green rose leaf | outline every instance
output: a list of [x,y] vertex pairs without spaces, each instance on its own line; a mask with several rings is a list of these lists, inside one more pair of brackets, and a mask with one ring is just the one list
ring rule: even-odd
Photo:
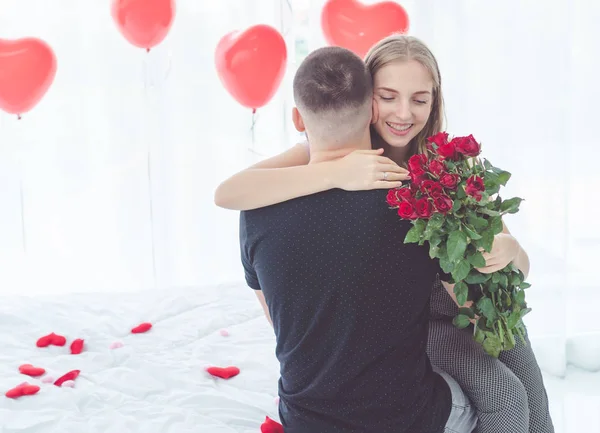
[[442,214],[438,213],[434,213],[430,218],[427,224],[427,230],[429,230],[432,232],[439,230],[443,225],[445,218]]
[[496,216],[491,218],[490,227],[494,234],[495,235],[501,233],[503,230],[503,222],[501,217]]
[[[486,266],[486,262],[481,252],[477,251],[473,254],[468,256],[468,260],[471,265],[475,268],[481,268]],[[482,282],[484,281],[479,281]]]
[[511,173],[500,169],[495,167],[491,169],[493,170],[492,171],[498,175],[498,181],[502,186],[506,186],[511,177]]
[[511,273],[510,277],[509,278],[510,285],[515,287],[519,287],[522,282],[520,275],[517,273]]
[[507,325],[508,329],[512,329],[514,328],[521,318],[520,311],[518,310],[514,310],[510,315],[507,321]]
[[462,205],[462,202],[460,200],[456,200],[453,202],[452,211],[454,213],[458,212]]
[[423,226],[421,225],[415,224],[407,233],[405,238],[404,243],[416,243],[420,241],[422,233],[423,233]]
[[482,330],[477,327],[475,330],[474,337],[475,341],[476,341],[480,344],[482,344],[485,339],[485,334]]
[[498,175],[492,171],[487,171],[485,172],[484,177],[484,182],[486,189],[487,190],[489,186],[490,188],[498,184]]
[[524,200],[523,199],[516,197],[503,201],[500,207],[500,211],[504,213],[508,213],[513,214],[517,212],[518,212],[520,203]]
[[490,253],[493,245],[494,237],[494,235],[491,227],[481,232],[481,239],[476,240],[474,241],[475,245],[479,248],[483,248],[486,252]]
[[484,229],[488,226],[488,221],[484,218],[478,216],[474,213],[469,213],[467,216],[467,220],[468,224],[478,231]]
[[520,311],[520,313],[521,318],[522,318],[527,314],[533,310],[530,308],[526,308]]
[[470,271],[471,267],[468,261],[464,260],[462,260],[457,263],[452,271],[451,271],[453,279],[456,281],[460,281],[466,278]]
[[467,235],[470,239],[475,240],[481,239],[481,235],[480,235],[467,225],[465,224],[463,224],[463,229]]
[[440,248],[436,245],[434,245],[430,243],[429,254],[430,258],[433,259],[438,258],[440,255]]
[[497,319],[497,316],[495,307],[493,304],[491,299],[487,298],[482,298],[481,300],[477,302],[477,308],[489,319],[493,320]]
[[465,279],[466,284],[479,284],[483,283],[487,281],[491,278],[491,274],[484,274],[480,272],[475,269],[472,269],[469,274]]
[[501,351],[501,343],[498,337],[491,335],[487,335],[483,343],[483,347],[484,351],[494,358],[498,357]]
[[461,314],[459,314],[453,318],[453,323],[457,328],[462,329],[468,326],[470,323],[469,317],[465,315]]
[[449,234],[447,245],[448,258],[452,261],[456,261],[463,258],[467,245],[468,240],[464,232],[460,231],[455,231]]
[[471,319],[474,319],[475,317],[474,313],[472,309],[467,307],[460,307],[459,310],[459,314],[461,314],[467,316]]
[[464,282],[460,281],[456,283],[453,290],[456,296],[457,300],[457,301],[460,305],[464,305],[467,301],[468,293],[468,287]]
[[515,296],[515,300],[519,305],[523,305],[525,301],[525,294],[523,290],[519,290]]
[[454,264],[453,262],[449,260],[447,256],[444,256],[440,257],[439,262],[440,266],[445,273],[451,273],[454,268]]
[[477,210],[480,212],[487,215],[492,216],[500,216],[501,214],[501,212],[491,209],[489,209],[485,207],[481,207]]

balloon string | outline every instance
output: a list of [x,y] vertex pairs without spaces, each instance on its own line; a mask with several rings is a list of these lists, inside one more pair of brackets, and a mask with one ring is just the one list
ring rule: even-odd
[[[25,210],[24,195],[24,178],[25,174],[23,158],[24,159],[23,151],[24,153],[26,146],[22,144],[17,151],[17,162],[19,170],[19,198],[20,204],[21,224],[22,246],[24,254],[28,253],[27,252],[27,243]],[[17,120],[21,120],[22,118],[21,114],[17,114]],[[20,132],[23,133],[24,129],[24,126],[21,126]]]
[[148,92],[150,87],[149,84],[148,57],[145,57],[144,62],[144,111],[143,109],[144,119],[142,126],[144,130],[143,136],[146,141],[147,149],[147,176],[148,184],[149,206],[149,211],[151,235],[151,246],[152,264],[153,278],[155,289],[157,288],[156,265],[155,231],[155,227],[153,209],[153,196],[151,162],[151,147],[146,128],[151,122],[148,121],[149,103],[149,97]]
[[22,239],[23,251],[26,255],[27,251],[27,241],[25,221],[24,197],[23,176],[22,169],[21,171],[20,188],[20,199],[22,232]]
[[[284,38],[289,34],[293,26],[291,25],[286,29],[284,30],[283,9],[282,7],[281,21],[280,22],[281,28],[283,35]],[[289,12],[289,13],[293,18],[293,8],[290,2],[290,0],[285,0],[285,3]]]
[[255,138],[255,127],[258,119],[257,112],[256,108],[252,108],[252,117],[251,132],[251,136],[252,150],[254,150]]

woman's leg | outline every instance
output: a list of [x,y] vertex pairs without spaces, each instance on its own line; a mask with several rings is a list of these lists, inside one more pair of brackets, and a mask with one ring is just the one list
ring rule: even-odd
[[554,429],[550,414],[548,399],[541,372],[530,343],[527,334],[525,338],[527,346],[523,345],[522,341],[518,337],[516,347],[509,351],[501,352],[499,358],[520,380],[523,384],[527,393],[530,414],[529,423],[529,433],[554,433]]
[[472,337],[472,326],[464,329],[458,329],[452,324],[451,316],[444,316],[448,313],[452,314],[452,306],[447,303],[454,303],[441,284],[436,284],[433,290],[431,307],[436,318],[430,321],[428,345],[428,354],[432,363],[447,373],[456,380],[476,408],[479,420],[475,431],[479,433],[506,433],[509,425],[511,433],[529,433],[529,414],[527,393],[519,378],[503,363],[485,353],[482,348]]

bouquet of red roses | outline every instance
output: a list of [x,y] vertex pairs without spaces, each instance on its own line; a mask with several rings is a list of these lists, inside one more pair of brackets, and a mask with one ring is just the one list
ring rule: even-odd
[[452,323],[462,329],[474,322],[474,339],[480,343],[488,354],[497,357],[501,351],[513,349],[517,335],[525,344],[522,318],[532,310],[526,306],[524,289],[531,286],[524,281],[524,274],[511,263],[501,270],[486,274],[480,272],[476,269],[486,266],[482,251],[491,252],[494,236],[503,230],[502,215],[517,213],[522,199],[517,197],[504,200],[498,195],[501,186],[505,186],[511,174],[492,165],[489,161],[480,159],[481,146],[472,135],[450,139],[445,131],[428,139],[428,154],[413,155],[409,160],[408,166],[412,181],[409,185],[390,190],[387,196],[387,203],[396,210],[401,218],[411,220],[413,225],[406,235],[405,243],[429,244],[430,257],[439,259],[440,267],[451,276],[457,301],[462,307]]

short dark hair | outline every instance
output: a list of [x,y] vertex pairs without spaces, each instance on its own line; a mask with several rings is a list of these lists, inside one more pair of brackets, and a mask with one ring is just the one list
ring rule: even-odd
[[339,47],[322,47],[309,54],[300,65],[295,75],[293,83],[294,99],[300,110],[304,109],[316,114],[325,111],[359,107],[372,97],[373,87],[371,75],[365,63],[358,55],[347,49]]

